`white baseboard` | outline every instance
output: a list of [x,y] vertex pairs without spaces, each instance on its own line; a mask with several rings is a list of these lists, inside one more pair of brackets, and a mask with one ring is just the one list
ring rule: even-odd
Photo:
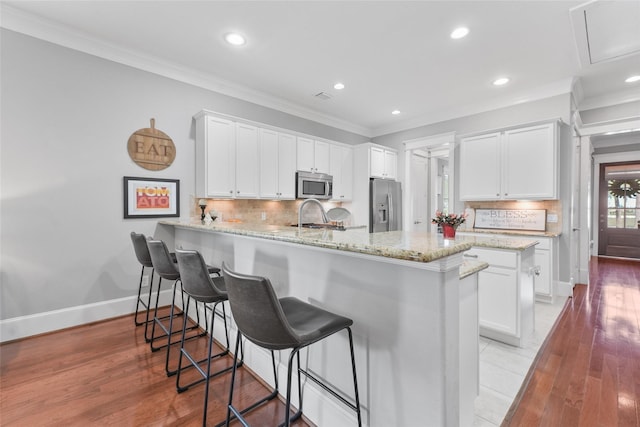
[[[0,342],[10,341],[31,336],[102,320],[123,315],[135,313],[136,295],[112,300],[72,307],[8,319],[0,320]],[[167,305],[171,303],[172,289],[161,290],[160,305]]]
[[561,296],[568,297],[573,295],[573,285],[569,282],[558,281],[556,285],[556,295]]

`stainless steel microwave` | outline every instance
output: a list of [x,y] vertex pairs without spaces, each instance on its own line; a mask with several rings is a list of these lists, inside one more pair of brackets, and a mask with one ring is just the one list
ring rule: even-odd
[[302,171],[296,171],[296,190],[297,198],[313,198],[322,200],[323,199],[332,199],[333,176],[321,173],[314,173]]

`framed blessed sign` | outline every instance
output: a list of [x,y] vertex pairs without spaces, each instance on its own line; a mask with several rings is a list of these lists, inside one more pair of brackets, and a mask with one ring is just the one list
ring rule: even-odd
[[179,188],[180,180],[131,177],[124,177],[124,218],[147,218],[170,217],[177,217],[180,215],[179,208]]

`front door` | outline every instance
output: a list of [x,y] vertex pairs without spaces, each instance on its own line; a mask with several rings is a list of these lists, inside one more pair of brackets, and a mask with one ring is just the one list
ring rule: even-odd
[[640,259],[640,204],[637,199],[640,195],[640,162],[625,162],[621,163],[601,164],[599,189],[600,193],[599,222],[599,242],[598,255],[634,258]]

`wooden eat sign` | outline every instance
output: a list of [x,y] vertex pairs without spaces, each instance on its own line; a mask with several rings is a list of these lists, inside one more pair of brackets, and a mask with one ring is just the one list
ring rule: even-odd
[[155,171],[162,170],[171,165],[176,156],[176,150],[173,142],[170,137],[160,130],[155,129],[155,119],[151,117],[150,121],[151,127],[138,130],[131,135],[128,141],[128,152],[131,159],[137,164],[143,168]]

